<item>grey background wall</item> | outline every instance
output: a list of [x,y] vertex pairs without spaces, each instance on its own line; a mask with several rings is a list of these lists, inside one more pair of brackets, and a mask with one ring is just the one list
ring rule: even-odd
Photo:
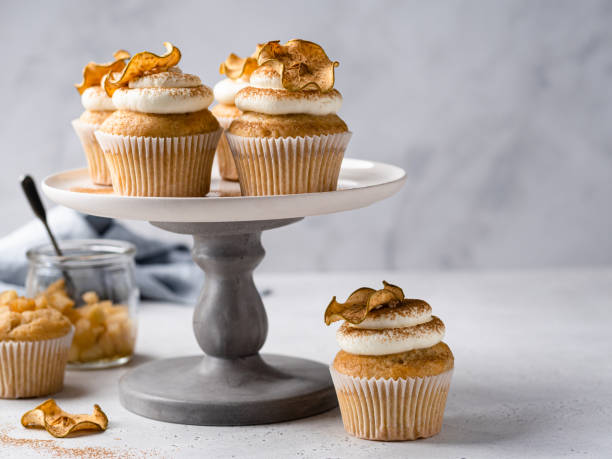
[[[408,184],[398,196],[370,208],[337,215],[313,218],[267,235],[267,270],[410,268],[500,268],[593,265],[612,264],[612,1],[300,1],[296,2],[246,1],[131,1],[117,2],[86,1],[22,2],[3,1],[0,5],[0,39],[2,50],[0,130],[1,162],[0,199],[0,237],[31,218],[17,187],[16,176],[27,171],[40,178],[55,171],[82,166],[84,158],[69,122],[83,110],[73,83],[78,82],[83,64],[90,60],[106,60],[115,49],[162,51],[162,41],[171,41],[183,50],[182,70],[200,75],[209,86],[219,80],[218,65],[229,52],[249,54],[257,42],[302,37],[321,43],[331,57],[340,61],[336,87],[345,95],[341,114],[354,133],[348,156],[392,162],[408,170]],[[159,237],[162,233],[141,224],[135,226]]]

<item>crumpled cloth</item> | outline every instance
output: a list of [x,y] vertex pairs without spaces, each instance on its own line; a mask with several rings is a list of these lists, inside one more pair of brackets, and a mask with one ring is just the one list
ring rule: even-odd
[[[99,217],[84,215],[59,205],[48,212],[49,224],[58,241],[76,239],[116,239],[130,242],[136,247],[135,266],[135,278],[142,299],[194,304],[203,284],[204,273],[193,263],[187,246],[143,237],[136,234],[115,220]],[[0,240],[0,291],[13,288],[22,294],[28,269],[27,250],[35,246],[50,242],[42,223],[35,219]]]

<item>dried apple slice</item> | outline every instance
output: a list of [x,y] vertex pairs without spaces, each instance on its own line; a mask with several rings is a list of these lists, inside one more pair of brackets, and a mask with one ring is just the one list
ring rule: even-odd
[[259,43],[256,45],[256,49],[255,52],[250,56],[253,58],[257,60],[261,51],[266,44],[267,43]]
[[367,302],[368,299],[376,290],[366,287],[362,287],[350,294],[345,303],[339,303],[334,295],[325,312],[325,323],[329,325],[334,322],[342,319],[350,321],[354,323],[359,323],[353,321],[362,321],[363,319],[359,320],[363,312],[363,307]]
[[376,290],[371,288],[363,287],[353,292],[347,299],[346,303],[339,303],[334,296],[326,309],[324,316],[327,325],[339,320],[345,320],[351,323],[356,324],[363,322],[370,311],[379,307],[395,302],[404,300],[404,295],[402,289],[383,280],[384,289]]
[[113,58],[114,56],[115,60],[123,60],[128,59],[130,58],[130,54],[128,51],[121,49],[113,53]]
[[367,312],[381,306],[391,303],[393,301],[397,301],[401,298],[397,298],[393,292],[385,289],[381,289],[372,294],[368,299],[367,304]]
[[115,61],[109,63],[99,64],[94,62],[90,62],[83,68],[83,81],[75,86],[81,95],[87,88],[100,85],[103,77],[112,72],[120,72],[126,67],[125,60],[129,58],[130,54],[124,50],[118,50],[113,55]]
[[334,69],[340,64],[336,61],[331,61],[319,45],[305,40],[295,39],[289,41],[282,46],[279,41],[272,41],[265,44],[261,49],[258,55],[258,64],[270,66],[276,70],[281,77],[281,82],[284,88],[290,91],[296,91],[310,88],[326,92],[333,88],[335,78]]
[[158,72],[165,71],[170,68],[177,65],[181,58],[181,51],[169,42],[163,42],[167,52],[160,56],[147,51],[138,53],[133,56],[120,74],[111,73],[104,81],[104,90],[111,97],[115,90],[126,85],[131,81],[149,72],[157,71]]
[[63,438],[74,432],[81,431],[105,431],[108,425],[108,418],[97,404],[94,405],[94,410],[93,414],[71,414],[62,410],[53,399],[49,399],[32,410],[28,411],[22,416],[21,421],[22,425],[27,428],[38,427],[42,427],[55,437]]
[[389,283],[383,280],[384,289],[393,292],[396,297],[401,300],[403,300],[405,296],[404,295],[403,290],[399,287]]
[[238,79],[244,77],[249,77],[254,70],[258,67],[257,59],[253,57],[241,58],[232,52],[225,61],[220,66],[219,72],[226,75],[229,79]]

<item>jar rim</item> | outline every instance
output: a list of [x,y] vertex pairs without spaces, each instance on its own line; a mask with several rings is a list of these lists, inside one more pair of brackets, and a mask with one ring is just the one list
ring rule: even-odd
[[135,246],[131,243],[126,241],[109,239],[73,239],[58,241],[58,244],[63,251],[78,249],[92,252],[87,254],[65,255],[59,256],[55,252],[51,243],[40,244],[27,250],[26,256],[30,262],[41,262],[53,264],[59,264],[76,262],[79,263],[90,263],[94,264],[102,262],[109,262],[127,257],[132,259],[136,252]]

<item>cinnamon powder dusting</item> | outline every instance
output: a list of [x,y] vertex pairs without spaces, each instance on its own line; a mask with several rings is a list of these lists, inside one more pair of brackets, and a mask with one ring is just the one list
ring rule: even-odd
[[103,447],[81,447],[71,448],[63,447],[59,441],[49,439],[49,440],[14,438],[7,434],[7,428],[0,428],[0,451],[7,447],[20,447],[27,448],[38,451],[42,456],[75,459],[87,458],[90,459],[116,459],[147,458],[158,457],[159,452],[148,450],[118,449]]
[[113,191],[112,187],[98,188],[76,187],[72,187],[69,191],[82,193],[103,194],[111,194],[114,192]]

